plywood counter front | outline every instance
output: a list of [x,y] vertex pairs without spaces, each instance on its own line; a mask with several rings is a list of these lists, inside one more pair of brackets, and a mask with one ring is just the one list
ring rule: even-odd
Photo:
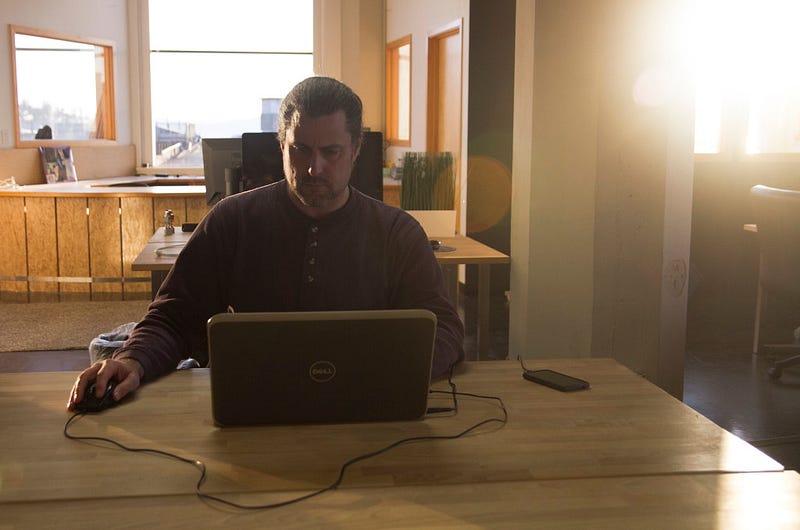
[[64,183],[31,185],[0,190],[0,218],[3,228],[0,232],[0,301],[53,301],[61,299],[104,299],[147,298],[150,291],[149,274],[131,270],[131,264],[157,227],[163,224],[164,210],[173,210],[177,227],[184,222],[198,222],[206,214],[205,188],[196,177],[114,177],[110,178]]

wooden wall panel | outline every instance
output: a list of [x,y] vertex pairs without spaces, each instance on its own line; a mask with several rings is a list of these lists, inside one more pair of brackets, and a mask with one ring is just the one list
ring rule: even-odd
[[160,227],[164,225],[164,211],[168,209],[172,209],[174,216],[174,226],[179,228],[183,222],[186,222],[186,207],[185,198],[181,197],[153,197],[153,219],[155,227]]
[[120,198],[89,198],[90,270],[93,281],[91,289],[91,296],[93,300],[116,300],[122,298],[121,230],[119,213],[120,203]]
[[31,301],[46,301],[57,300],[58,294],[58,284],[56,279],[58,275],[57,240],[55,205],[55,198],[40,198],[29,197],[25,198],[26,216],[27,258],[28,263],[29,287]]
[[[56,198],[56,216],[58,239],[58,272],[61,279],[59,286],[62,299],[79,300],[89,299],[90,288],[89,245],[87,206],[87,198],[83,197],[71,198]],[[83,278],[87,281],[73,281]]]
[[46,182],[43,174],[40,156],[37,148],[23,148],[21,149],[0,149],[0,173],[5,179],[13,175],[18,185],[37,184],[42,184]]
[[[126,280],[123,284],[125,294],[142,293],[149,294],[151,289],[149,279],[151,275],[145,271],[131,271],[131,264],[142,250],[154,232],[153,219],[153,200],[149,197],[127,197],[121,199],[122,247],[123,276]],[[127,280],[143,278],[148,280],[144,282],[132,282]]]
[[198,223],[203,219],[209,208],[204,197],[188,197],[185,199],[186,205],[186,222],[193,223]]
[[[105,145],[101,146],[73,146],[73,155],[78,180],[87,180],[118,176],[130,176],[135,174],[136,156],[136,150],[134,145]],[[13,149],[0,149],[0,175],[7,176],[13,175],[17,183],[21,185],[32,184],[45,184],[40,157],[37,148],[15,148]]]
[[136,150],[134,145],[108,145],[104,146],[73,146],[73,154],[78,180],[89,180],[120,176],[132,176],[136,174]]
[[27,301],[27,282],[23,280],[3,279],[1,278],[27,278],[26,246],[24,198],[20,197],[0,197],[0,218],[3,222],[0,226],[0,300],[11,302],[22,302]]

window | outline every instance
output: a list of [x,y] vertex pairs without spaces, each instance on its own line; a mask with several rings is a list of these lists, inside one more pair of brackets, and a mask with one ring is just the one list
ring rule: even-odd
[[27,147],[51,143],[76,143],[115,139],[114,93],[113,88],[113,44],[109,42],[10,25],[12,47],[11,58],[14,98],[15,126],[15,142],[17,147]]
[[410,146],[410,120],[411,98],[411,36],[409,35],[387,44],[386,61],[386,116],[387,140],[390,145],[403,146]]
[[695,130],[695,153],[737,152],[749,154],[772,153],[800,153],[800,72],[795,65],[800,44],[795,25],[800,18],[800,3],[793,0],[707,0],[698,5],[695,45],[697,90]]
[[223,2],[190,0],[149,0],[150,95],[153,165],[161,167],[202,167],[202,155],[200,144],[202,138],[238,137],[244,132],[272,131],[276,128],[277,108],[286,93],[299,81],[313,74],[313,0],[294,0],[290,2],[270,0],[227,0]]

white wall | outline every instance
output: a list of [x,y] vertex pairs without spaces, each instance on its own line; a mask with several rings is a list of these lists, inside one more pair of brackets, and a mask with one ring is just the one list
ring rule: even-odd
[[[686,312],[686,285],[669,272],[677,261],[688,267],[691,217],[692,163],[692,91],[684,76],[687,58],[669,44],[685,42],[677,15],[687,3],[670,0],[606,0],[598,3],[581,0],[538,0],[535,5],[517,2],[517,17],[512,232],[510,351],[533,357],[613,357],[678,397],[682,394]],[[653,69],[664,74],[644,85],[666,95],[654,105],[635,100],[642,78]]]
[[[513,342],[527,344],[512,349],[525,355],[537,357],[586,357],[591,351],[594,256],[595,183],[596,178],[599,64],[593,51],[597,44],[597,14],[602,8],[601,3],[576,0],[537,2],[535,12],[529,4],[517,2],[517,12],[526,24],[517,27],[517,48],[522,64],[517,63],[519,89],[514,102],[525,114],[515,131],[515,148],[512,223],[530,221],[526,230],[524,245],[512,243],[512,301],[528,305],[512,325]],[[525,163],[516,156],[530,156]]]
[[128,56],[127,6],[125,0],[83,0],[70,2],[58,0],[0,0],[0,23],[2,30],[0,41],[0,142],[0,149],[13,148],[14,129],[13,116],[14,103],[11,82],[11,51],[8,25],[18,25],[78,36],[91,37],[113,41],[117,141],[121,144],[131,144],[130,87]]
[[364,126],[376,131],[384,131],[384,87],[385,35],[384,26],[385,0],[315,0],[314,57],[315,74],[333,77],[345,83],[358,93],[364,103]]

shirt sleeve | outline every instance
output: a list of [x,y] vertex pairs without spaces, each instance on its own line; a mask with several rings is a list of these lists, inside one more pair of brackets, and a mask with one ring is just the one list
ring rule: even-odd
[[206,324],[209,317],[225,310],[222,293],[224,289],[225,265],[221,256],[225,255],[224,240],[216,235],[220,230],[215,224],[215,217],[213,209],[197,227],[165,279],[143,320],[137,325],[124,345],[113,354],[116,359],[132,358],[138,361],[143,367],[146,380],[153,380],[173,370],[182,359],[193,356],[200,357],[201,362],[206,360]]
[[398,307],[428,309],[437,316],[437,325],[432,372],[432,378],[444,377],[453,366],[464,359],[464,326],[446,290],[441,269],[436,259],[428,239],[419,224],[409,216],[409,221],[403,225],[398,237],[401,241],[400,247],[406,249],[405,254],[395,261],[400,269],[396,273],[399,279],[396,295],[399,300]]

